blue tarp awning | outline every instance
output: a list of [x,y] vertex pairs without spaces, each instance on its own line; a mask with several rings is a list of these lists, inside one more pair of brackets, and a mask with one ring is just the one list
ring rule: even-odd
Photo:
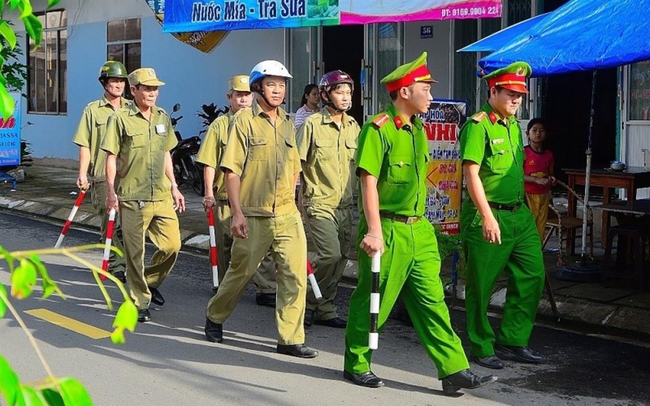
[[485,52],[494,51],[506,45],[514,38],[526,31],[539,22],[549,14],[545,13],[520,22],[490,35],[459,50],[456,52]]
[[488,73],[516,61],[524,61],[530,64],[536,77],[575,71],[584,71],[614,67],[650,59],[650,20],[648,12],[650,8],[650,0],[571,0],[522,32],[515,34],[507,44],[479,61],[479,66]]

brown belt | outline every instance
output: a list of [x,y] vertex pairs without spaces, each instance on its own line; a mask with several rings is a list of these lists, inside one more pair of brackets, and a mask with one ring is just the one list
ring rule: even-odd
[[389,219],[407,224],[413,224],[417,222],[422,219],[422,216],[410,216],[412,217],[397,214],[389,212],[380,211],[380,215],[381,217]]

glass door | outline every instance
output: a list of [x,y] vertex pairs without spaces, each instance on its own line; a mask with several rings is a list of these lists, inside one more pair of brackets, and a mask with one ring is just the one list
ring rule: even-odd
[[317,83],[316,81],[320,76],[320,61],[322,60],[319,43],[320,32],[320,28],[301,27],[297,28],[287,29],[287,47],[288,53],[287,58],[289,71],[293,77],[289,82],[289,91],[287,99],[287,111],[292,114],[299,108],[304,88],[308,83]]

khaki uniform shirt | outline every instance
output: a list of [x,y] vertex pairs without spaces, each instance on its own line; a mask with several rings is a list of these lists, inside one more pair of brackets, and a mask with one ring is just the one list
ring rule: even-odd
[[461,159],[471,161],[480,165],[479,175],[488,201],[493,203],[508,204],[522,203],[524,199],[524,171],[523,167],[524,157],[522,135],[520,125],[515,117],[501,118],[486,102],[480,111],[467,120],[460,133],[460,141]]
[[228,140],[229,129],[235,115],[230,110],[226,115],[222,115],[213,121],[209,126],[196,158],[197,162],[215,168],[215,176],[213,186],[215,193],[215,199],[220,200],[227,200],[227,194],[225,184],[225,176],[219,165]]
[[[89,103],[84,109],[76,132],[73,139],[73,143],[81,147],[87,147],[90,151],[89,175],[95,180],[100,181],[105,179],[106,153],[100,147],[105,134],[109,117],[116,111],[106,97],[100,99]],[[132,103],[125,98],[121,98],[121,106],[126,107]]]
[[333,215],[335,208],[347,208],[353,205],[353,192],[356,182],[355,169],[354,165],[360,128],[355,119],[344,113],[340,127],[333,119],[327,107],[308,117],[298,131],[297,138],[298,147],[303,169],[301,186],[306,205],[319,211],[323,211]]
[[165,174],[165,152],[169,151],[176,146],[177,142],[169,115],[162,109],[156,106],[152,107],[151,122],[144,117],[134,102],[130,107],[120,109],[110,119],[101,148],[109,153],[117,155],[116,192],[120,200],[162,201],[171,197],[171,183]]
[[295,143],[295,131],[293,122],[285,111],[279,107],[274,126],[256,101],[255,101],[252,107],[238,112],[231,127],[228,142],[220,165],[222,170],[227,169],[240,177],[240,202],[245,216],[272,217],[291,213],[296,210],[295,201],[295,185],[294,178],[301,170],[300,160]]

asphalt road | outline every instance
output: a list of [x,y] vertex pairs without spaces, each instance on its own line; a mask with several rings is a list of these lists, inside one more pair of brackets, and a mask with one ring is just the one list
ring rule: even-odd
[[[253,289],[249,288],[230,320],[225,325],[225,340],[222,345],[205,342],[203,331],[205,306],[211,294],[208,258],[182,253],[174,270],[160,290],[167,300],[165,306],[152,308],[153,323],[139,324],[134,334],[127,333],[127,343],[121,346],[112,345],[109,339],[93,339],[24,313],[36,309],[45,309],[109,332],[114,314],[108,310],[90,272],[62,255],[42,258],[68,299],[52,297],[45,300],[35,297],[21,301],[13,300],[38,342],[55,374],[59,376],[75,376],[86,385],[96,405],[468,405],[650,405],[650,346],[640,341],[614,339],[537,327],[531,345],[548,357],[544,365],[534,366],[508,363],[495,384],[451,398],[443,396],[434,366],[427,358],[411,328],[396,320],[389,320],[373,358],[373,371],[386,381],[386,387],[378,389],[360,388],[342,380],[343,331],[317,326],[307,330],[307,344],[321,351],[315,360],[301,360],[275,353],[275,325],[273,309],[256,306]],[[52,247],[62,226],[0,212],[0,245],[11,251]],[[47,375],[13,316],[7,315],[0,323],[0,353],[9,360],[24,382],[35,381]],[[64,241],[64,247],[96,242],[99,235],[72,229]],[[452,314],[453,323],[465,343],[464,312],[455,310]],[[339,296],[339,305],[344,316],[351,289],[342,287]],[[84,258],[101,264],[101,250],[83,253]],[[10,283],[5,263],[0,266],[0,283]],[[111,297],[119,303],[120,296],[116,288],[109,285]],[[473,367],[476,372],[489,373],[481,367]]]

